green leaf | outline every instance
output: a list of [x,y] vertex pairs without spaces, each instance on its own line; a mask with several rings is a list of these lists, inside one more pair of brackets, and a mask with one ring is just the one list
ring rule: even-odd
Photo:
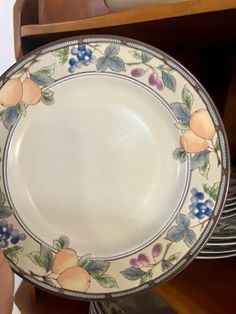
[[34,264],[40,267],[45,268],[44,265],[44,264],[41,259],[40,256],[40,252],[36,251],[34,251],[26,255]]
[[153,271],[151,270],[147,272],[149,273],[149,279],[151,280],[153,276]]
[[209,160],[208,158],[208,162],[207,162],[200,168],[199,169],[199,173],[203,176],[207,178],[208,176],[208,174],[210,169],[210,165]]
[[0,207],[0,219],[4,219],[9,217],[13,214],[13,210],[9,207],[5,206],[1,206],[3,207]]
[[91,254],[88,254],[83,256],[79,259],[78,267],[79,266],[83,268],[87,265],[88,265],[91,260]]
[[5,195],[1,190],[0,193],[0,206],[1,208],[4,204],[6,200]]
[[5,110],[1,110],[0,113],[0,118],[2,118],[2,117],[7,110],[8,109],[3,109]]
[[146,272],[145,272],[139,268],[137,267],[130,267],[123,271],[121,271],[121,273],[126,279],[131,280],[137,280],[141,278],[142,276],[146,274]]
[[171,90],[171,91],[175,92],[176,90],[176,80],[173,75],[168,72],[162,71],[162,77],[164,84],[164,86]]
[[104,53],[106,57],[113,57],[118,55],[120,48],[120,46],[116,44],[111,44],[106,48]]
[[180,227],[182,230],[187,229],[188,229],[190,225],[190,221],[189,217],[181,213],[178,213],[177,217],[176,218],[176,222],[179,228]]
[[141,277],[140,281],[140,285],[142,285],[147,282],[149,278],[149,274],[147,273]]
[[102,261],[91,260],[88,264],[84,266],[84,268],[90,275],[95,276],[99,275],[100,276],[104,274],[109,268],[110,266],[110,262]]
[[42,94],[41,99],[42,103],[44,103],[44,105],[49,106],[53,105],[55,102],[55,100],[53,96],[49,96],[49,97]]
[[17,75],[22,75],[25,71],[24,67],[21,68],[14,73],[14,75],[19,76]]
[[142,285],[148,281],[152,279],[153,273],[151,270],[146,273],[146,274],[141,277],[140,281],[140,285]]
[[211,198],[215,201],[216,201],[219,191],[220,182],[218,182],[214,183],[212,186],[205,184],[203,184],[203,188],[204,192],[210,196],[210,198]]
[[37,85],[42,86],[47,86],[52,84],[56,81],[54,79],[47,74],[38,72],[34,72],[36,73],[32,73],[31,72],[30,77]]
[[169,229],[165,238],[166,239],[172,242],[178,242],[182,240],[184,236],[184,231],[186,231],[182,228],[175,226],[174,226]]
[[109,66],[112,71],[117,72],[125,71],[125,66],[124,62],[121,58],[117,56],[114,56],[108,59],[109,61]]
[[187,124],[183,122],[179,121],[181,122],[176,123],[176,127],[181,130],[184,131],[190,130],[188,129],[190,128],[188,122]]
[[211,186],[206,184],[203,184],[203,188],[204,192],[208,194],[209,196],[211,192]]
[[43,95],[49,97],[49,96],[53,96],[54,94],[54,92],[48,89],[47,90],[43,90],[42,93]]
[[209,152],[208,150],[204,150],[204,151],[197,153],[195,153],[191,159],[191,170],[193,170],[203,167],[207,161],[209,157]]
[[56,285],[53,280],[46,277],[43,277],[44,284],[45,283],[49,285],[49,286],[56,287]]
[[50,90],[44,90],[42,93],[41,99],[44,104],[46,105],[50,105],[54,104],[55,100],[53,94],[54,96],[54,92]]
[[171,107],[178,121],[179,121],[186,125],[189,125],[190,117],[191,114],[189,110],[184,104],[177,102],[171,104]]
[[49,76],[52,76],[54,74],[55,70],[55,64],[54,64],[47,66],[43,67],[36,72],[37,73],[45,74]]
[[191,159],[191,161],[190,166],[192,171],[196,169],[199,169],[200,174],[207,178],[209,170],[210,169],[209,158],[209,153],[211,153],[207,150],[204,150],[204,151],[197,153],[195,153]]
[[59,63],[62,65],[66,63],[68,59],[69,55],[69,48],[70,50],[69,46],[64,48],[63,48],[56,51],[52,52],[52,55],[58,58],[59,59]]
[[163,272],[171,268],[173,265],[169,260],[163,260],[161,266],[162,266],[162,270]]
[[[178,242],[184,239],[188,237],[187,231],[189,230],[190,223],[190,219],[185,215],[181,213],[179,213],[176,218],[176,220],[177,226],[172,227],[169,229],[165,238],[166,239],[172,242]],[[188,242],[188,240],[191,241],[190,239],[185,240]]]
[[17,114],[19,115],[20,113],[22,116],[26,116],[26,108],[24,104],[20,103],[16,105]]
[[60,242],[57,240],[53,240],[53,247],[56,251],[60,251],[62,248]]
[[115,279],[109,275],[105,274],[106,275],[98,275],[94,276],[94,278],[98,283],[99,284],[103,287],[106,288],[113,288],[118,287],[118,285]]
[[168,261],[172,262],[172,263],[178,260],[181,253],[179,252],[175,254],[172,254],[168,259]]
[[23,250],[23,248],[19,246],[13,246],[13,247],[5,249],[3,252],[5,256],[9,259],[15,264],[19,263],[18,262],[18,254],[22,252]]
[[185,86],[182,91],[182,99],[184,103],[187,107],[190,111],[194,100],[193,95],[187,87]]
[[40,252],[40,260],[41,260],[43,264],[45,269],[47,272],[51,270],[53,265],[53,255],[51,249],[50,249],[47,247],[43,245],[41,245]]
[[159,65],[158,68],[158,69],[162,70],[166,72],[170,72],[174,70],[169,66],[163,63],[164,64]]
[[143,64],[144,63],[148,63],[153,57],[152,55],[148,53],[143,51],[141,56]]
[[10,107],[5,110],[1,118],[4,126],[9,130],[11,129],[11,128],[16,122],[18,118],[19,114],[18,115],[16,106],[12,106],[14,107]]
[[61,245],[61,248],[64,249],[69,247],[70,243],[70,241],[68,237],[64,235],[63,235],[61,236],[60,236],[58,240]]
[[184,240],[185,244],[189,247],[192,247],[193,245],[196,241],[196,236],[195,232],[191,229],[186,229],[188,230],[185,230],[184,236]]
[[134,50],[128,52],[132,55],[132,56],[138,60],[142,60],[142,55],[140,51],[137,50],[133,51]]
[[182,161],[180,162],[185,162],[187,157],[187,154],[185,150],[181,148],[176,148],[173,153],[174,160],[175,159]]
[[109,65],[109,58],[105,57],[102,57],[98,58],[96,65],[97,71],[100,72],[104,72],[106,69],[107,71],[107,69]]

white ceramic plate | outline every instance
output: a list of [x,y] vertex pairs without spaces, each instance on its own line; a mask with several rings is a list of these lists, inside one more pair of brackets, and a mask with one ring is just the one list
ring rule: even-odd
[[157,49],[135,41],[123,38],[94,36],[66,39],[41,48],[25,57],[4,74],[0,82],[0,101],[2,105],[0,131],[0,143],[2,154],[0,208],[0,245],[11,262],[15,271],[28,280],[49,291],[76,298],[99,299],[129,295],[159,284],[178,272],[191,261],[210,236],[223,208],[229,177],[229,156],[225,135],[220,118],[211,100],[200,84],[178,63]]

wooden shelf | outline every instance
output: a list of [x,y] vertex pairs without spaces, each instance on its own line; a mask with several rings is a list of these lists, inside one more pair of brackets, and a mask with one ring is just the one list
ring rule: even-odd
[[69,32],[79,30],[83,30],[100,28],[144,22],[164,19],[177,17],[209,12],[213,12],[232,9],[236,8],[236,0],[189,0],[173,3],[152,5],[133,9],[127,11],[109,14],[92,18],[82,20],[59,23],[46,24],[42,25],[22,25],[21,32],[22,37],[33,36],[44,34],[50,34],[64,32]]

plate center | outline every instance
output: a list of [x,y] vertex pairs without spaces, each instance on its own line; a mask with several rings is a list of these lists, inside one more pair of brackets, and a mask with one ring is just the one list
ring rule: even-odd
[[174,118],[161,100],[149,90],[126,78],[109,75],[88,74],[73,77],[59,82],[51,88],[55,97],[55,103],[51,106],[39,105],[27,108],[27,116],[19,121],[12,133],[5,161],[5,180],[8,187],[8,195],[24,228],[41,242],[51,245],[53,240],[64,234],[70,238],[71,246],[77,250],[79,255],[90,253],[95,257],[111,258],[130,253],[145,245],[156,237],[169,223],[185,194],[188,178],[188,170],[186,166],[173,159],[173,150],[179,146],[179,132],[176,128]]

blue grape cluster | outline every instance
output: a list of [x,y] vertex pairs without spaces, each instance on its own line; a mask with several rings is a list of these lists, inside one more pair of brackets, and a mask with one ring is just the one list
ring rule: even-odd
[[26,239],[26,235],[23,233],[19,233],[19,231],[13,228],[13,225],[9,223],[5,220],[1,220],[3,221],[0,221],[0,248],[3,249],[8,247],[9,243],[9,241],[13,244],[15,245],[16,244],[20,241],[22,241]]
[[205,196],[204,197],[204,193],[200,192],[195,188],[191,190],[191,192],[193,196],[191,198],[191,205],[189,206],[190,212],[189,216],[193,219],[194,218],[202,219],[205,217],[210,217],[212,214],[212,208],[214,205],[213,201],[210,199],[208,199],[204,200]]
[[68,71],[71,73],[75,72],[76,68],[78,69],[82,67],[84,64],[84,66],[88,66],[90,63],[95,61],[96,59],[93,55],[93,51],[85,46],[87,45],[81,44],[76,47],[72,47],[70,51],[70,52],[73,57],[68,60],[69,66]]

